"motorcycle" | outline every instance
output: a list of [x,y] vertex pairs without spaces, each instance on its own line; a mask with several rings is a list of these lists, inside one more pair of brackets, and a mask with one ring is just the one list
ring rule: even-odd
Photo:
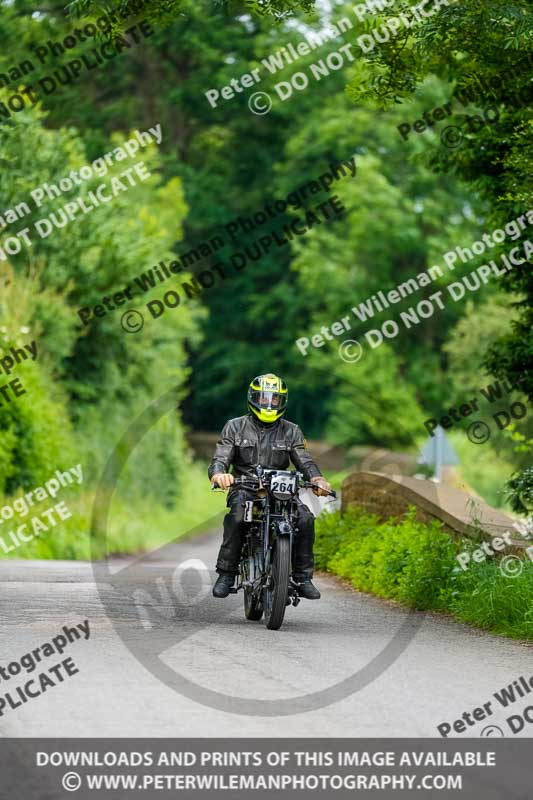
[[[255,478],[235,479],[233,487],[246,489],[255,494],[255,498],[244,502],[244,520],[247,526],[241,555],[237,585],[229,591],[237,594],[242,588],[244,596],[244,611],[246,619],[257,621],[264,617],[267,629],[278,630],[283,622],[287,606],[292,604],[295,608],[300,601],[297,585],[291,580],[293,539],[297,533],[297,494],[301,488],[316,488],[315,484],[305,481],[302,473],[292,470],[270,470],[257,466]],[[332,491],[327,494],[336,498],[336,493]]]

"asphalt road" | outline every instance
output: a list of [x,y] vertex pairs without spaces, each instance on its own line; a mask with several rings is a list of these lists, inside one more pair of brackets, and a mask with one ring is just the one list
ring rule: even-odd
[[[79,672],[16,709],[6,708],[0,720],[1,736],[282,736],[429,737],[437,735],[436,727],[492,700],[493,715],[468,728],[462,736],[478,736],[488,724],[498,725],[510,737],[504,718],[525,708],[528,696],[504,710],[492,695],[521,675],[532,676],[531,647],[470,629],[442,616],[410,614],[395,605],[358,593],[331,576],[319,575],[316,581],[323,594],[319,602],[304,601],[296,608],[289,608],[282,631],[268,631],[262,623],[247,622],[243,616],[241,594],[218,602],[209,595],[219,534],[206,534],[162,549],[137,561],[113,560],[110,574],[98,569],[98,587],[91,563],[11,561],[0,564],[2,586],[1,667],[57,636],[63,626],[89,621],[91,638],[70,643],[61,658],[72,657]],[[27,680],[1,680],[1,693]],[[47,668],[61,659],[49,657],[38,668]],[[175,567],[194,559],[193,570]],[[532,736],[533,725],[528,724],[520,735]]]

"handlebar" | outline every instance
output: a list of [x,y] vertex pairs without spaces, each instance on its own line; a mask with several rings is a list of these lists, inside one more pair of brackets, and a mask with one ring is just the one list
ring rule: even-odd
[[[212,484],[211,491],[218,491],[225,492],[233,486],[241,486],[245,488],[249,488],[252,491],[260,487],[260,483],[259,479],[254,479],[250,478],[246,479],[236,478],[227,490],[220,488]],[[322,488],[311,482],[307,481],[300,483],[300,488],[311,489],[313,490]],[[321,489],[329,496],[336,498],[337,496],[335,490],[330,490],[332,491]]]
[[[302,487],[307,489],[308,488],[313,489],[322,488],[318,486],[317,485],[310,482],[305,482]],[[332,497],[335,498],[337,497],[336,492],[333,490],[328,490],[322,489],[322,491],[325,491],[327,495]]]

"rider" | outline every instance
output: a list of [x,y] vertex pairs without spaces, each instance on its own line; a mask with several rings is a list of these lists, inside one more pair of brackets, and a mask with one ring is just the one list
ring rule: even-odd
[[[253,378],[248,390],[249,414],[229,420],[224,426],[208,471],[212,484],[228,490],[236,477],[255,478],[255,466],[260,465],[266,469],[287,469],[290,459],[306,480],[316,484],[315,494],[326,496],[331,487],[321,474],[306,447],[306,441],[298,425],[283,419],[287,404],[288,392],[285,381],[271,373]],[[216,566],[219,576],[213,588],[213,595],[218,598],[227,597],[237,574],[245,530],[244,519],[244,501],[253,497],[249,490],[235,487],[228,493],[227,504],[230,510],[225,516],[223,539]],[[301,597],[318,600],[321,594],[312,582],[313,570],[314,516],[298,497],[298,519],[293,556],[293,580]],[[228,473],[231,464],[235,474]]]

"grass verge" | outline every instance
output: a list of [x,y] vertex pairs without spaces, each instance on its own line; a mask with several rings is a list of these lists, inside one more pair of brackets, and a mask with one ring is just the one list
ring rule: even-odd
[[401,520],[380,521],[377,517],[351,507],[344,513],[323,514],[316,523],[315,559],[316,567],[333,573],[350,581],[355,588],[378,596],[397,600],[412,608],[448,612],[462,622],[508,637],[533,640],[533,564],[525,558],[521,573],[515,577],[506,577],[500,569],[498,561],[471,562],[467,570],[463,571],[456,560],[457,553],[467,547],[475,548],[477,544],[455,541],[442,530],[441,522],[426,525],[415,520],[415,509],[411,509]]
[[[184,535],[192,529],[205,523],[207,529],[212,518],[224,511],[225,495],[211,492],[204,465],[197,462],[187,467],[187,483],[173,508],[166,508],[158,504],[149,497],[136,497],[128,499],[118,491],[113,498],[110,514],[106,542],[100,541],[92,555],[96,559],[102,558],[106,553],[138,554],[161,546]],[[90,524],[94,500],[94,492],[81,487],[69,486],[62,490],[53,501],[49,498],[36,505],[25,516],[3,521],[0,527],[0,536],[5,544],[0,547],[0,559],[40,559],[91,560]],[[64,502],[72,516],[63,521],[59,520],[52,526],[42,514],[60,501]],[[28,542],[17,539],[17,528],[26,523],[26,537],[32,534],[31,516],[39,516],[49,530],[41,531]],[[0,505],[13,502],[13,498],[3,498]],[[14,531],[15,541],[9,534]],[[14,542],[20,541],[19,546],[14,546]],[[210,527],[216,527],[216,520]]]

